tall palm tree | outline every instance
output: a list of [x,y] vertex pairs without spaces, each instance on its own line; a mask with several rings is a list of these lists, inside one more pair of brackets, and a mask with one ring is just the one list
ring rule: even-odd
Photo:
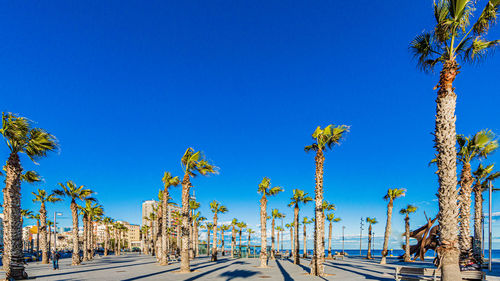
[[456,95],[454,91],[453,83],[459,71],[459,60],[466,63],[476,61],[485,55],[488,50],[498,45],[500,40],[489,41],[485,39],[487,33],[490,27],[496,20],[500,3],[496,0],[489,0],[481,13],[475,22],[471,21],[478,1],[466,0],[439,0],[434,2],[434,12],[436,23],[431,32],[425,32],[419,35],[409,44],[418,62],[419,67],[425,71],[432,70],[438,63],[442,64],[439,82],[435,89],[438,89],[436,102],[435,133],[435,147],[437,151],[437,158],[439,186],[438,194],[439,200],[439,212],[438,217],[441,242],[446,245],[440,255],[442,276],[443,281],[457,280],[461,278],[458,260],[459,256],[459,251],[457,247],[458,213],[457,198],[456,151],[455,147],[456,131],[455,120]]
[[471,201],[472,187],[474,180],[471,168],[471,162],[475,159],[480,157],[485,158],[495,150],[498,148],[498,141],[493,139],[495,138],[494,132],[483,130],[472,136],[457,135],[458,150],[457,157],[458,162],[462,165],[462,169],[459,183],[460,187],[459,194],[459,247],[461,254],[460,260],[464,261],[468,261],[470,257],[472,249],[470,223],[471,209],[470,211]]
[[313,144],[305,147],[305,152],[316,151],[315,162],[316,166],[315,179],[316,184],[315,189],[315,220],[314,243],[314,251],[311,264],[311,274],[317,276],[324,276],[324,269],[323,262],[325,253],[323,239],[324,231],[323,208],[322,210],[323,196],[323,167],[325,158],[324,156],[324,152],[327,148],[332,149],[334,145],[338,144],[344,135],[349,129],[349,127],[344,125],[337,126],[329,125],[322,129],[319,125],[312,135],[314,142]]
[[331,213],[327,215],[326,218],[329,222],[329,232],[328,251],[328,257],[331,258],[332,258],[332,222],[337,222],[341,221],[341,218],[335,218],[335,217],[334,213]]
[[260,211],[261,233],[261,244],[260,263],[260,267],[264,268],[268,266],[267,247],[267,232],[266,228],[267,224],[267,196],[273,196],[284,190],[281,186],[271,187],[271,183],[270,178],[264,177],[258,187],[258,193],[262,194],[260,201]]
[[37,189],[37,193],[33,192],[32,193],[35,197],[32,202],[40,202],[41,205],[39,210],[41,226],[40,228],[41,238],[40,242],[42,250],[42,264],[49,264],[48,254],[49,250],[47,242],[47,227],[46,223],[47,217],[46,205],[45,207],[46,202],[51,203],[57,202],[62,200],[54,193],[48,194],[45,190],[41,189]]
[[199,251],[199,227],[201,223],[202,222],[206,220],[207,218],[203,216],[200,215],[202,214],[198,211],[197,213],[193,215],[193,225],[194,231],[193,229],[194,235],[194,255],[195,257],[198,255]]
[[78,206],[76,202],[78,200],[85,200],[91,198],[90,196],[94,193],[92,190],[86,188],[82,185],[77,187],[75,183],[71,181],[67,181],[66,184],[60,183],[58,184],[62,188],[54,191],[57,195],[64,196],[71,198],[70,208],[72,213],[73,227],[72,231],[73,239],[72,265],[78,265],[81,263],[79,255],[78,232]]
[[405,246],[404,262],[409,262],[411,261],[410,250],[410,220],[409,215],[417,211],[418,207],[408,204],[406,208],[402,208],[399,212],[400,214],[405,215],[404,222],[405,220],[405,239],[406,237]]
[[[333,211],[337,210],[336,209],[335,205],[326,200],[324,200],[322,204],[323,210],[322,214],[321,212],[323,224],[322,228],[323,227],[325,227],[326,220],[325,213],[326,212]],[[325,243],[325,235],[324,231],[318,235],[322,236],[321,237],[322,245],[324,251]],[[322,261],[324,264],[325,255],[322,255]],[[312,220],[314,223],[314,218]]]
[[31,219],[35,219],[36,221],[37,232],[36,235],[36,255],[38,259],[38,254],[40,247],[40,214],[36,214],[32,216]]
[[377,218],[372,218],[368,217],[367,216],[366,221],[369,225],[368,234],[368,244],[367,259],[373,259],[371,255],[371,251],[372,235],[372,225],[376,224],[379,222],[375,219]]
[[168,254],[167,249],[168,239],[167,230],[168,224],[167,226],[168,214],[168,202],[170,197],[169,192],[169,188],[177,186],[181,183],[179,177],[173,177],[170,172],[165,172],[162,180],[164,187],[162,194],[162,207],[161,212],[162,222],[162,231],[161,229],[162,236],[161,240],[162,252],[160,263],[160,265],[168,265]]
[[89,259],[93,259],[97,247],[96,238],[94,233],[95,225],[101,220],[104,213],[103,206],[97,203],[95,203],[91,205],[89,216],[89,232],[88,236],[89,241],[90,253]]
[[[23,226],[24,222],[24,218],[30,218],[34,215],[33,211],[26,209],[21,209],[21,226]],[[23,243],[22,248],[24,250],[28,244],[27,238],[25,241],[23,238],[22,245]]]
[[294,264],[300,264],[299,247],[300,249],[299,242],[299,205],[300,203],[305,204],[308,202],[312,201],[312,198],[306,193],[302,190],[298,189],[293,189],[293,196],[289,199],[291,200],[288,206],[294,208],[294,223],[295,227],[294,236],[295,241],[294,254]]
[[280,252],[283,250],[281,246],[280,248],[280,235],[281,237],[281,242],[283,238],[282,237],[282,233],[284,230],[281,226],[277,226],[276,229],[278,231],[277,234],[277,244],[278,252],[282,253]]
[[395,188],[393,189],[388,189],[387,194],[384,196],[384,200],[388,201],[387,210],[387,218],[385,230],[383,248],[382,253],[382,257],[380,263],[381,264],[386,264],[386,260],[387,252],[388,248],[389,236],[391,232],[391,224],[393,207],[393,203],[395,199],[405,196],[406,189],[401,189]]
[[34,128],[29,120],[23,117],[17,116],[11,113],[2,113],[2,126],[0,129],[0,134],[4,139],[10,151],[8,159],[5,165],[5,186],[3,190],[4,199],[3,204],[3,211],[4,215],[3,224],[4,238],[3,263],[6,279],[18,279],[27,276],[24,269],[23,256],[21,212],[21,185],[23,168],[20,159],[19,154],[25,153],[34,163],[39,158],[45,157],[48,152],[56,150],[58,146],[55,137],[44,130],[40,128]]
[[233,218],[233,219],[230,225],[231,227],[231,257],[234,258],[234,250],[236,247],[236,229],[238,221],[236,218]]
[[189,206],[190,188],[191,186],[190,177],[194,177],[196,174],[200,174],[204,176],[217,173],[217,168],[206,160],[200,151],[195,152],[193,148],[188,148],[181,159],[184,175],[182,182],[182,207],[181,212],[182,216],[181,237],[182,241],[181,252],[181,260],[180,273],[186,273],[190,272],[189,253],[189,227],[190,223]]
[[220,227],[221,231],[221,242],[222,256],[225,256],[225,234],[224,236],[225,231],[231,230],[230,229],[230,225],[223,225]]
[[[483,192],[488,190],[488,182],[493,181],[500,177],[500,172],[493,172],[494,164],[491,164],[485,167],[481,163],[475,172],[474,170],[475,183],[473,189],[475,195],[474,208],[474,252],[474,257],[477,262],[482,262],[482,255],[481,251],[482,247],[482,224],[481,226],[483,211]],[[498,188],[493,190],[499,190]]]
[[278,209],[272,209],[272,231],[271,235],[272,235],[271,239],[272,243],[271,250],[271,259],[274,259],[274,253],[276,249],[275,242],[275,219],[277,218],[281,218],[285,215],[281,214]]
[[109,217],[105,217],[102,221],[105,227],[104,247],[104,256],[108,256],[109,248],[109,227],[114,221],[113,219]]
[[248,237],[247,246],[247,250],[248,256],[247,254],[248,258],[250,254],[251,238],[251,235],[256,232],[250,228],[247,228]]
[[191,222],[189,226],[189,230],[190,236],[189,234],[190,240],[190,244],[189,242],[190,247],[189,252],[190,258],[194,258],[196,256],[195,251],[196,246],[196,242],[194,238],[194,226],[195,222],[193,217],[196,210],[200,208],[201,204],[195,200],[190,198],[189,203],[189,208],[190,212],[189,213]]
[[307,231],[307,225],[312,223],[313,221],[308,219],[306,216],[304,218],[303,216],[302,222],[301,222],[303,226],[303,247],[304,249],[303,254],[303,258],[307,258]]
[[213,222],[213,231],[214,235],[213,240],[213,245],[211,261],[217,261],[217,256],[218,252],[217,247],[218,243],[217,242],[217,229],[218,217],[218,213],[222,214],[228,212],[228,208],[215,200],[210,203],[210,208],[213,213],[214,213]]
[[[237,223],[237,227],[239,228],[239,251],[241,256],[241,252],[242,242],[241,244],[242,232],[247,228],[247,224],[246,223],[241,221]],[[261,250],[262,252],[262,249]]]
[[[148,241],[149,226],[147,225],[143,225],[141,228],[142,237],[143,245],[143,250],[144,254],[149,255],[149,246]],[[114,222],[111,222],[111,227],[112,227]]]
[[292,222],[287,224],[284,226],[290,230],[290,238],[291,246],[290,250],[291,248],[291,253],[293,254],[295,253],[294,248],[295,244],[294,241],[294,237],[293,233],[294,229],[294,223]]

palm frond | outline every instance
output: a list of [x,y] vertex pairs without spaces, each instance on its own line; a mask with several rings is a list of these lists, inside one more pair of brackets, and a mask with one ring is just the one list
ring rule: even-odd
[[417,65],[422,71],[427,72],[432,71],[436,64],[441,61],[441,56],[438,52],[436,44],[434,42],[434,38],[432,34],[428,32],[425,32],[419,35],[418,35],[410,42],[409,49],[413,53],[413,57],[417,60]]
[[492,24],[496,23],[500,5],[500,0],[490,0],[486,5],[477,21],[476,22],[473,26],[474,34],[477,35],[481,35],[486,33],[489,29]]
[[479,37],[476,37],[472,42],[469,47],[465,50],[464,54],[464,58],[466,61],[471,63],[478,62],[485,58],[488,53],[488,50],[492,50],[499,45],[500,45],[500,40],[487,41]]

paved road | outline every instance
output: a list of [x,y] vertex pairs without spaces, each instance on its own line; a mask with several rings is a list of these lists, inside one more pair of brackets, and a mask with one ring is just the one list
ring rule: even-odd
[[[70,265],[71,259],[64,259],[60,261],[60,270],[55,271],[51,269],[49,265],[43,265],[39,263],[28,264],[27,271],[30,277],[34,277],[38,280],[54,281],[59,280],[103,280],[108,281],[119,280],[123,281],[142,280],[183,280],[187,281],[200,280],[222,280],[226,281],[235,280],[283,280],[287,281],[294,280],[300,281],[305,280],[340,280],[344,281],[373,280],[390,281],[394,280],[393,275],[394,267],[399,263],[395,260],[389,260],[390,264],[382,266],[373,261],[356,258],[349,258],[343,261],[327,261],[325,265],[325,272],[331,275],[323,279],[307,275],[309,260],[302,260],[303,265],[294,265],[288,260],[270,261],[271,268],[267,269],[256,268],[259,259],[234,259],[222,257],[217,263],[211,262],[205,257],[197,258],[190,264],[194,272],[186,274],[175,273],[179,270],[179,262],[164,267],[156,264],[154,258],[146,255],[131,254],[127,255],[102,257],[75,267]],[[489,276],[488,280],[500,280],[499,273],[499,264],[495,271],[496,277]],[[414,266],[423,266],[427,264],[415,262]]]

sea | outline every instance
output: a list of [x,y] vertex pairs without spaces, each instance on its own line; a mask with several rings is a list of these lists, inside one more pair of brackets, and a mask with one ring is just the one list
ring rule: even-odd
[[[355,250],[348,249],[350,250],[344,250],[349,256],[367,256],[367,250],[361,250],[361,255],[359,249]],[[400,249],[390,249],[388,252],[388,256],[398,257],[404,255],[404,250]],[[492,258],[495,260],[500,260],[500,250],[495,248],[492,252]],[[435,257],[435,252],[431,250],[426,252],[425,258],[432,259]],[[380,257],[382,250],[380,249],[373,249],[372,252],[372,256],[376,257]],[[335,254],[335,252],[341,253],[343,251],[339,249],[332,250],[332,254]],[[488,250],[485,250],[484,255],[485,258],[489,258]],[[308,255],[312,255],[313,251],[308,249]],[[325,256],[328,256],[328,251],[325,251]],[[303,254],[303,250],[300,250],[300,254]],[[288,251],[284,250],[282,251]]]

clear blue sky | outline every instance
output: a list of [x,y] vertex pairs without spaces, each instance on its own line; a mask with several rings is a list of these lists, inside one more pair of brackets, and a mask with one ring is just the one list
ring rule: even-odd
[[[434,127],[436,76],[418,72],[408,50],[408,44],[420,31],[433,27],[432,1],[361,1],[300,2],[266,1],[120,1],[3,3],[1,11],[0,86],[0,110],[18,113],[31,119],[57,136],[62,148],[35,167],[24,157],[25,168],[38,170],[46,181],[37,187],[53,189],[56,184],[70,179],[96,190],[108,216],[140,224],[140,201],[156,197],[164,170],[181,176],[180,158],[188,146],[201,150],[220,168],[220,175],[192,180],[204,214],[209,217],[208,202],[216,198],[231,210],[221,220],[237,218],[248,222],[255,230],[258,226],[258,201],[257,186],[263,176],[271,177],[273,185],[282,185],[286,192],[270,200],[269,207],[286,211],[289,221],[293,213],[286,205],[294,187],[304,189],[312,195],[314,186],[314,156],[304,153],[303,147],[312,142],[311,135],[317,125],[350,124],[351,130],[341,145],[325,156],[325,197],[337,205],[337,215],[343,219],[347,234],[359,235],[359,217],[374,216],[382,222],[375,226],[376,236],[381,235],[385,224],[385,203],[382,198],[388,188],[403,187],[408,189],[407,197],[395,201],[396,211],[410,202],[421,207],[412,221],[415,226],[424,222],[423,210],[431,217],[437,213],[437,182],[433,167],[426,165],[434,155],[432,131]],[[500,53],[478,66],[464,66],[456,82],[457,102],[457,129],[459,133],[471,134],[486,127],[500,133],[498,68]],[[30,192],[38,186],[23,185],[23,207],[35,209]],[[70,225],[69,201],[48,207],[64,211],[63,225]],[[395,235],[403,231],[402,217],[396,213],[393,218]],[[494,27],[490,39],[500,38],[500,27]],[[0,156],[6,160],[9,151],[2,145]],[[304,207],[303,214],[312,216],[311,205]],[[180,191],[173,189],[174,200],[179,201]],[[500,162],[497,153],[487,161]],[[340,224],[335,227],[335,235],[340,235]],[[495,234],[497,243],[500,229],[497,225]]]

